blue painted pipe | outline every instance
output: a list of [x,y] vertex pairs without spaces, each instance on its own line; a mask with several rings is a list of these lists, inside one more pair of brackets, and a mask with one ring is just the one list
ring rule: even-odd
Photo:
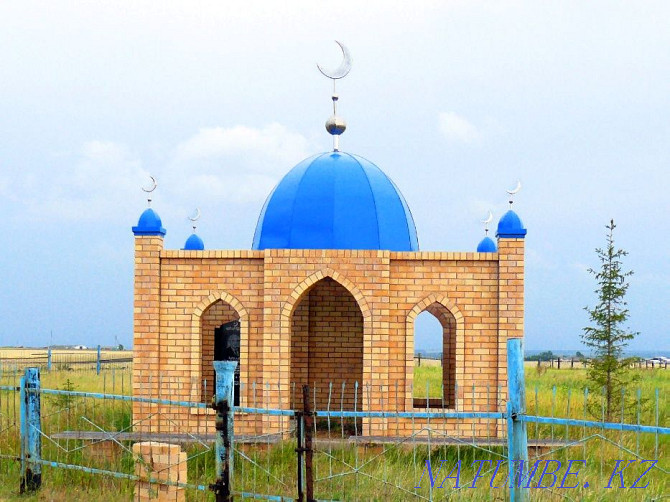
[[[519,419],[526,411],[523,342],[522,338],[509,338],[507,342],[508,399],[507,408],[508,438],[508,464],[510,488],[510,502],[524,501],[528,499],[528,491],[521,480],[527,478],[528,455],[526,423]],[[518,473],[519,483],[515,482]]]
[[20,493],[33,492],[37,491],[41,485],[41,448],[40,395],[40,376],[38,368],[26,368],[25,373],[21,380],[20,400],[21,404],[21,472]]
[[666,427],[646,426],[642,425],[592,421],[575,419],[557,418],[528,415],[518,417],[521,422],[562,425],[598,428],[609,430],[613,430],[662,434],[670,434],[670,428]]
[[232,500],[231,495],[232,491],[230,481],[230,474],[233,455],[234,413],[232,404],[234,400],[234,375],[237,361],[213,361],[216,377],[216,392],[214,398],[214,407],[217,412],[215,427],[216,431],[215,455],[216,459],[216,469],[217,477],[215,482],[212,486],[217,502],[228,502]]

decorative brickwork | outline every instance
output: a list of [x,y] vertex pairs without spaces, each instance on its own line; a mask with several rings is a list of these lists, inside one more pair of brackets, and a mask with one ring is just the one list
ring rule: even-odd
[[[135,241],[135,356],[134,393],[141,396],[169,395],[172,399],[206,400],[202,379],[213,379],[211,368],[213,329],[226,321],[239,318],[241,329],[240,363],[242,384],[241,403],[286,408],[296,404],[293,391],[303,382],[317,384],[317,404],[322,407],[327,380],[335,387],[344,383],[351,394],[345,397],[345,407],[354,408],[353,383],[359,382],[357,409],[413,410],[414,318],[425,310],[436,316],[443,327],[445,402],[448,408],[483,411],[500,409],[506,385],[505,346],[508,336],[523,336],[524,240],[513,238],[498,239],[499,253],[408,252],[337,250],[193,251],[163,250],[162,236],[136,236]],[[134,408],[134,421],[142,420],[138,428],[185,427],[195,431],[213,430],[212,416],[203,410],[184,411],[162,406],[160,418],[145,419],[158,408],[144,405]],[[235,420],[240,433],[278,430],[281,426],[279,418],[242,415]],[[411,424],[379,418],[362,423],[366,434],[396,434],[411,430]],[[474,424],[477,434],[498,434],[495,425]]]

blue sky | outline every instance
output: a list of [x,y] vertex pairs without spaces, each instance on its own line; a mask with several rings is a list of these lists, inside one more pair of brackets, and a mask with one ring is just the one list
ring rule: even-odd
[[181,248],[191,229],[187,217],[198,206],[203,213],[198,230],[208,248],[249,248],[259,210],[270,189],[290,168],[305,157],[332,147],[322,125],[330,113],[330,83],[316,71],[316,62],[334,68],[341,58],[333,38],[349,46],[355,63],[349,76],[339,84],[340,112],[349,124],[340,147],[374,161],[397,183],[411,207],[423,250],[474,250],[484,231],[480,222],[491,208],[497,220],[507,208],[505,190],[523,181],[514,206],[527,226],[527,348],[580,349],[579,336],[588,319],[582,307],[594,304],[594,282],[585,269],[597,265],[594,249],[604,244],[606,222],[615,218],[617,244],[631,253],[624,264],[635,271],[629,291],[630,326],[641,333],[635,346],[670,350],[670,241],[667,228],[670,151],[670,5],[661,1],[621,2],[602,1],[290,2],[55,2],[12,1],[0,3],[0,227],[3,237],[0,249],[0,345],[40,345],[53,343],[130,344],[132,337],[132,227],[147,203],[139,188],[152,173],[160,182],[153,204],[167,229],[166,248]]

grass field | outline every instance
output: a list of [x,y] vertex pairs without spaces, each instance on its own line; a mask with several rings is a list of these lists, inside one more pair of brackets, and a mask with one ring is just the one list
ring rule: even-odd
[[[35,366],[46,370],[48,361],[48,350],[41,348],[14,348],[0,347],[0,373],[6,373],[14,370],[19,371],[28,366]],[[97,369],[97,349],[76,350],[55,349],[51,350],[51,369],[56,370],[89,372]],[[132,351],[106,350],[101,350],[100,358],[102,369],[121,369],[131,367]]]
[[[668,451],[670,440],[667,436],[587,430],[577,427],[529,426],[528,432],[529,438],[581,439],[592,434],[602,435],[564,450],[549,453],[546,457],[566,462],[570,459],[584,459],[587,463],[580,471],[579,480],[589,480],[590,486],[571,489],[531,489],[531,500],[561,500],[566,496],[574,500],[659,500],[670,495]],[[333,448],[327,453],[316,453],[315,460],[317,497],[341,500],[408,500],[422,473],[426,459],[430,458],[435,470],[442,460],[450,467],[461,461],[460,485],[471,483],[475,473],[474,460],[497,460],[502,450],[491,448],[487,451],[466,446],[433,448],[429,457],[427,447],[400,449],[389,446],[366,448]],[[133,499],[133,482],[97,475],[44,467],[44,487],[38,495],[18,496],[19,464],[0,457],[0,500],[18,500],[117,501]],[[533,364],[526,367],[528,413],[552,416],[593,419],[583,412],[585,371],[580,369],[566,370],[543,369],[538,372]],[[235,459],[235,486],[258,492],[295,496],[295,441],[279,445],[245,450],[251,461],[265,469],[261,470],[238,454]],[[83,399],[70,402],[45,395],[42,412],[45,433],[82,428],[78,418],[84,416],[108,430],[119,430],[130,425],[131,415],[129,403]],[[102,373],[62,371],[42,372],[42,387],[49,388],[130,394],[130,369]],[[658,409],[658,424],[668,426],[670,370],[640,370],[640,423],[655,424]],[[84,445],[73,440],[66,445],[70,454],[43,438],[44,458],[133,473],[133,458],[122,451],[112,458],[98,457],[91,448],[76,449]],[[634,459],[637,452],[644,459],[657,459],[665,472],[655,468],[643,479],[650,484],[646,489],[605,488],[617,459]],[[444,476],[444,471],[433,491],[434,500],[506,500],[507,494],[503,488],[489,488],[490,475],[479,480],[477,489],[437,489]],[[214,478],[214,456],[200,447],[190,447],[189,483],[209,484]],[[9,422],[18,404],[3,393],[0,402],[0,453],[17,451],[17,432]],[[440,393],[441,367],[423,365],[417,369],[416,379],[429,385],[432,392]],[[187,490],[187,500],[213,500],[212,494]],[[641,471],[637,465],[631,465],[625,478],[628,487]],[[350,467],[368,462],[359,476],[343,475]],[[18,374],[4,374],[2,385],[16,381]],[[428,497],[428,486],[425,475],[418,494]],[[625,421],[636,423],[638,410],[635,406],[625,413],[635,418]],[[410,492],[399,492],[392,484],[403,486]],[[656,388],[659,392],[658,408],[655,399]],[[453,480],[447,480],[445,486],[453,486]]]
[[[47,354],[47,349],[39,348],[26,348],[0,347],[0,359],[25,358],[46,358]],[[80,356],[95,359],[97,352],[97,348],[89,348],[84,350],[62,349],[52,349],[52,357],[63,357],[63,358]],[[101,355],[103,358],[118,357],[132,357],[133,353],[132,350],[101,350]]]

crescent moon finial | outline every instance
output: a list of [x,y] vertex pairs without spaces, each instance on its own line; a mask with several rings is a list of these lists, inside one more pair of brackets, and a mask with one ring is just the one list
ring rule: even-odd
[[[151,180],[152,184],[150,188],[141,187],[141,188],[145,193],[150,194],[156,189],[158,185],[157,181],[156,181],[155,177],[151,176],[149,176]],[[150,207],[152,200],[151,195],[149,195],[148,199],[148,204]]]
[[319,64],[317,62],[317,67],[320,72],[325,76],[333,80],[338,80],[344,78],[350,72],[352,64],[352,59],[349,51],[346,46],[339,41],[335,40],[335,41],[339,46],[342,52],[343,56],[342,62],[339,67],[334,70],[329,71],[325,69]]
[[198,208],[196,208],[195,213],[193,216],[189,216],[188,218],[192,223],[192,227],[195,234],[196,227],[196,223],[195,222],[200,218],[201,214],[200,209]]
[[520,181],[521,180],[517,181],[517,184],[515,188],[511,190],[507,190],[507,193],[511,195],[514,195],[519,192],[522,186]]
[[352,64],[352,58],[346,46],[337,40],[335,41],[339,46],[343,55],[342,61],[339,67],[334,70],[330,71],[325,70],[322,66],[317,63],[318,70],[325,76],[333,81],[333,92],[332,96],[333,106],[333,115],[327,120],[325,125],[326,129],[333,137],[333,151],[339,151],[339,137],[346,129],[346,122],[342,118],[337,116],[337,102],[339,98],[336,92],[336,81],[343,78],[350,72]]
[[488,234],[489,226],[493,219],[493,215],[491,211],[489,209],[488,214],[488,215],[486,219],[482,220],[482,222],[485,226],[485,233]]
[[152,180],[152,185],[150,188],[146,188],[142,187],[141,188],[144,192],[149,193],[153,192],[156,188],[158,184],[157,183],[156,179],[152,176],[150,176],[151,182]]
[[509,194],[510,198],[509,202],[511,207],[513,203],[513,197],[521,190],[522,186],[520,180],[518,180],[515,188],[511,190],[509,190],[505,191]]

